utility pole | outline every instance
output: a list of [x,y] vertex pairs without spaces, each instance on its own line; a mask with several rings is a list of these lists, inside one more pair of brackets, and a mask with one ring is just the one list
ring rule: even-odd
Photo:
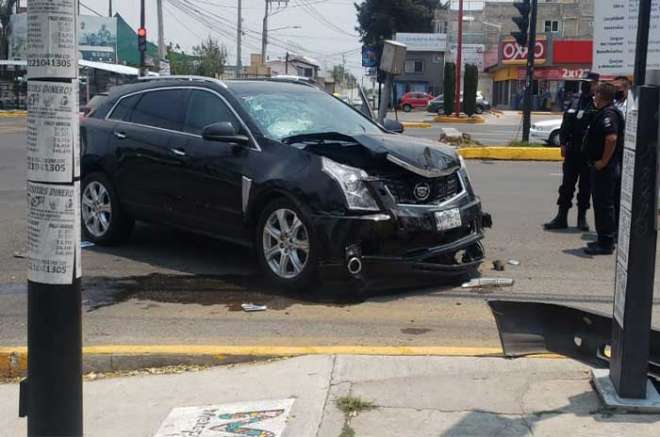
[[458,27],[457,55],[456,74],[456,89],[455,91],[456,117],[460,117],[461,109],[461,104],[460,100],[461,90],[462,62],[462,53],[463,31],[463,23],[464,7],[463,0],[459,0]]
[[[78,30],[77,0],[30,0],[27,5],[30,30],[28,34],[27,70],[28,87],[27,182],[28,300],[28,376],[20,385],[19,415],[27,417],[27,433],[28,437],[47,436],[83,436],[81,286],[80,240],[80,178]],[[52,23],[57,23],[57,32],[52,31]]]
[[289,53],[287,50],[285,60],[285,75],[288,75],[289,73]]
[[534,86],[534,73],[536,42],[536,28],[537,24],[538,0],[532,0],[531,9],[531,16],[529,26],[529,32],[527,70],[527,74],[525,96],[523,116],[523,142],[529,142],[531,125],[531,115]]
[[236,64],[237,78],[240,78],[241,73],[242,69],[242,0],[238,0],[238,7],[237,38],[237,57]]
[[265,0],[265,12],[263,20],[262,37],[262,47],[261,51],[262,65],[266,64],[267,43],[268,39],[268,27],[269,5],[269,0]]
[[[163,7],[162,0],[156,0],[157,9],[158,31],[158,49],[159,61],[163,61],[165,58],[165,43],[164,32],[163,11]],[[144,23],[142,25],[144,28]]]
[[111,17],[113,16],[113,5],[112,0],[109,0],[109,3],[108,16]]
[[145,0],[141,0],[140,21],[140,27],[138,30],[138,47],[140,55],[140,62],[139,71],[140,77],[146,76],[146,56],[147,34],[145,26]]

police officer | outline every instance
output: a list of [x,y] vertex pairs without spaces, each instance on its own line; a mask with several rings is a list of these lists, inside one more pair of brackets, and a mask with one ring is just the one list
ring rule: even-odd
[[588,73],[581,81],[581,93],[579,97],[572,100],[564,114],[560,131],[561,153],[564,158],[562,183],[559,189],[558,212],[555,218],[543,226],[547,230],[567,229],[568,225],[568,212],[571,207],[576,184],[578,184],[578,193],[577,197],[578,215],[577,225],[580,230],[587,232],[589,228],[586,217],[586,213],[590,206],[591,184],[590,172],[587,161],[582,149],[583,141],[591,119],[596,112],[593,101],[593,93],[598,85],[599,75],[595,73]]
[[585,253],[592,255],[608,255],[613,253],[615,246],[616,225],[615,208],[617,195],[615,190],[619,184],[621,162],[620,153],[623,143],[623,128],[624,122],[621,114],[614,104],[617,90],[611,83],[603,83],[598,86],[594,99],[595,105],[598,110],[592,121],[585,138],[585,152],[588,158],[591,169],[591,178],[596,227],[598,238],[596,242],[588,244]]

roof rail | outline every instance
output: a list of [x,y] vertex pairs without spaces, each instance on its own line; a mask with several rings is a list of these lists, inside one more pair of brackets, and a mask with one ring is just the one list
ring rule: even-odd
[[159,81],[174,80],[197,81],[208,82],[217,84],[223,87],[223,88],[227,88],[226,84],[221,80],[209,77],[192,75],[169,75],[167,76],[147,76],[139,77],[138,80],[143,81]]

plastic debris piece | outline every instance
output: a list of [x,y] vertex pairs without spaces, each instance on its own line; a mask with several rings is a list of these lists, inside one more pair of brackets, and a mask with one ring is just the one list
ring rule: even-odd
[[509,261],[508,259],[508,264],[514,266],[519,266],[521,264],[520,261],[514,259],[510,259]]
[[88,241],[82,241],[81,244],[81,248],[85,248],[95,246],[95,243]]
[[470,288],[493,287],[504,287],[513,286],[515,282],[513,279],[505,278],[481,278],[477,279],[474,279],[466,283],[462,284],[462,288]]
[[503,271],[505,270],[505,266],[504,262],[500,260],[497,260],[493,262],[493,266],[494,270],[499,271]]
[[250,303],[245,303],[241,305],[241,308],[246,312],[254,312],[265,311],[267,310],[267,306],[263,305],[257,305]]

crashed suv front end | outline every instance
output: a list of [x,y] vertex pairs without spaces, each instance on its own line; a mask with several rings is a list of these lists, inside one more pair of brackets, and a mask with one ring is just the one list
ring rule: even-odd
[[[362,197],[374,200],[365,204],[347,205],[350,212],[342,215],[320,214],[313,216],[314,227],[325,253],[321,257],[321,273],[323,277],[350,277],[362,279],[374,276],[380,277],[398,273],[434,273],[449,277],[463,276],[472,272],[483,262],[485,254],[481,241],[484,237],[484,229],[492,226],[491,216],[482,211],[481,202],[473,190],[465,163],[453,150],[432,146],[420,149],[418,139],[397,135],[393,145],[392,136],[384,137],[387,144],[379,144],[380,138],[355,136],[356,142],[372,151],[370,163],[355,170],[353,185],[362,184]],[[340,185],[345,184],[346,174],[352,168],[327,157],[322,158],[324,171]],[[410,150],[405,150],[405,143],[415,142],[420,153],[412,160]],[[332,154],[334,159],[341,159],[339,154]]]

